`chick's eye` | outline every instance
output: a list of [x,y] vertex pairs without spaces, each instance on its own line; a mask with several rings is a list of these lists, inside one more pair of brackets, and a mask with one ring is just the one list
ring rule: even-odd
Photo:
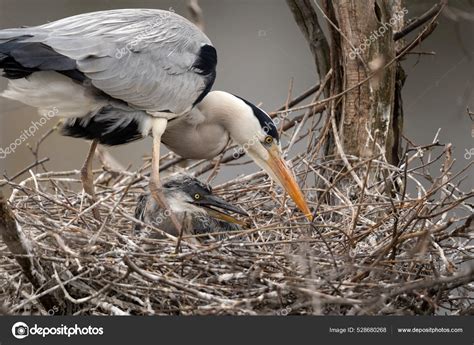
[[195,199],[198,200],[201,198],[200,194],[198,193],[197,192],[194,196]]
[[265,139],[265,143],[268,144],[272,144],[273,142],[273,137],[271,136],[266,136]]

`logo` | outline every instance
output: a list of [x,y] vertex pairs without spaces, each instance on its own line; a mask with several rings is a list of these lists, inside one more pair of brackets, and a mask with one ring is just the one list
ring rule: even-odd
[[22,339],[28,336],[29,334],[29,327],[23,322],[16,322],[12,327],[12,333],[14,337],[18,339]]
[[68,338],[72,336],[102,336],[104,333],[103,327],[81,326],[74,324],[74,326],[69,326],[62,324],[56,327],[42,327],[35,324],[30,328],[26,323],[22,322],[16,322],[12,327],[12,333],[14,337],[18,339],[22,339],[28,336],[42,336],[43,338],[47,336],[67,336]]

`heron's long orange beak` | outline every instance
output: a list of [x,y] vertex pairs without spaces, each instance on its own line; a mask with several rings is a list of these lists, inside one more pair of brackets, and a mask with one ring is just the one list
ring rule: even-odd
[[313,219],[312,214],[307,204],[303,194],[297,183],[295,178],[292,172],[288,167],[286,163],[281,156],[278,150],[275,147],[268,150],[270,157],[266,162],[271,170],[275,177],[281,185],[287,192],[294,201],[300,210],[305,214],[306,218],[310,221]]

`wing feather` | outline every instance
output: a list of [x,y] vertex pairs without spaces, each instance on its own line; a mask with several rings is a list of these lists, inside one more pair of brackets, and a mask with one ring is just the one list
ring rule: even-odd
[[179,15],[168,11],[145,9],[127,9],[89,13],[63,19],[37,27],[22,29],[0,31],[0,42],[24,35],[22,42],[40,42],[62,55],[76,62],[77,68],[89,78],[94,86],[112,97],[125,101],[134,108],[151,112],[168,110],[178,115],[189,110],[205,89],[209,89],[215,78],[215,62],[210,74],[204,75],[196,69],[195,64],[200,58],[200,51],[203,46],[211,46],[210,40],[194,25]]

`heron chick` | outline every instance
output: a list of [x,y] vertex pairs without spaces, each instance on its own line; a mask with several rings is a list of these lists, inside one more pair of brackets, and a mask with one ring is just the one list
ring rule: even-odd
[[[230,211],[240,215],[249,216],[246,212],[241,209],[214,195],[211,187],[195,178],[185,175],[181,175],[170,179],[165,179],[163,185],[163,192],[170,206],[170,210],[163,209],[149,193],[145,193],[139,196],[137,205],[135,211],[135,218],[145,223],[162,230],[174,236],[178,236],[177,230],[170,218],[170,212],[174,213],[178,220],[182,225],[187,234],[196,235],[208,233],[229,231],[234,230],[239,230],[244,223],[240,221],[224,211]],[[139,234],[143,230],[143,226],[137,223],[134,227],[134,233]]]

